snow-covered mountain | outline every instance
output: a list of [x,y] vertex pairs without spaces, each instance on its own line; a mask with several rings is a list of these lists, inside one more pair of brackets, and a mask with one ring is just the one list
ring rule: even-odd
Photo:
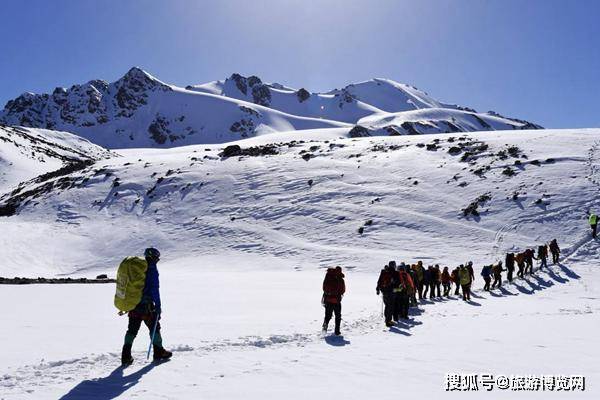
[[384,79],[376,79],[351,85],[325,93],[311,93],[303,88],[297,90],[277,83],[266,83],[256,76],[246,77],[236,74],[225,80],[181,88],[164,83],[139,68],[133,68],[120,79],[112,83],[96,80],[67,88],[56,88],[52,94],[40,94],[26,93],[7,103],[0,115],[0,123],[30,127],[61,130],[75,133],[107,148],[154,147],[170,147],[193,144],[222,143],[263,134],[286,131],[352,126],[358,124],[353,136],[434,133],[504,129],[536,129],[540,126],[521,120],[501,117],[493,113],[478,113],[471,109],[439,102],[416,88]]

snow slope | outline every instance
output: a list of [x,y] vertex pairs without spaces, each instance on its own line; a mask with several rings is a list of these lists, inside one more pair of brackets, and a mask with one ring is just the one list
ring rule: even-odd
[[[161,366],[146,365],[142,352],[148,343],[145,331],[136,339],[136,364],[122,372],[116,365],[126,321],[116,316],[111,301],[114,287],[108,286],[50,286],[2,287],[0,301],[12,304],[3,317],[16,329],[0,331],[2,343],[11,343],[0,364],[0,398],[224,398],[303,398],[331,393],[352,399],[397,397],[399,392],[436,398],[460,396],[444,392],[444,374],[451,372],[509,374],[584,374],[587,378],[587,391],[569,394],[569,398],[596,398],[600,350],[594,345],[600,308],[595,259],[600,245],[589,238],[585,211],[599,208],[600,129],[579,130],[507,131],[351,139],[339,139],[341,128],[263,136],[238,142],[241,147],[274,146],[277,155],[220,157],[221,146],[213,145],[158,149],[131,149],[70,175],[71,187],[44,191],[35,201],[19,206],[15,216],[0,218],[0,248],[4,254],[0,275],[92,276],[103,271],[112,275],[123,256],[138,253],[150,243],[162,249],[161,279],[164,308],[163,331],[166,345],[176,349],[174,360]],[[565,260],[559,265],[493,293],[477,293],[472,304],[452,299],[421,302],[409,322],[384,330],[374,289],[379,269],[390,259],[454,266],[470,259],[479,271],[481,265],[499,260],[507,250],[525,249],[553,238],[559,239]],[[343,339],[321,338],[317,332],[321,323],[320,288],[324,268],[336,265],[345,268],[348,292],[344,300]],[[545,393],[479,392],[474,398],[563,398]],[[466,215],[461,211],[479,198],[478,215]],[[35,258],[27,254],[32,242],[37,244]],[[48,343],[43,349],[32,344]]]
[[[118,80],[111,83],[95,80],[68,88],[56,88],[52,94],[40,94],[26,93],[8,102],[0,114],[0,123],[68,131],[75,133],[107,148],[170,147],[194,144],[220,143],[277,132],[352,126],[365,117],[372,119],[375,126],[387,118],[389,113],[397,113],[399,118],[426,125],[428,133],[502,129],[539,129],[539,125],[516,119],[501,117],[501,125],[485,123],[491,118],[485,113],[473,118],[474,110],[440,102],[414,87],[385,79],[373,79],[323,93],[311,93],[303,88],[297,90],[277,83],[266,83],[256,76],[245,77],[235,73],[225,80],[181,88],[167,84],[135,66]],[[378,130],[367,125],[372,134],[416,134],[420,130],[379,126]],[[427,113],[415,114],[414,111],[434,109],[434,120],[429,121]]]
[[94,160],[111,156],[108,151],[80,137],[69,133],[39,129],[0,126],[0,196],[20,183],[60,168],[67,163],[88,160]]

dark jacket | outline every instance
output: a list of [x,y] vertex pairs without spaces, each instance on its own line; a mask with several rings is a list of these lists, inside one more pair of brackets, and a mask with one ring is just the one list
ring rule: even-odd
[[329,268],[326,274],[325,278],[323,282],[323,296],[324,302],[332,304],[337,304],[341,302],[343,294],[344,294],[346,289],[344,279],[344,275],[341,271],[341,269],[333,268]]
[[157,310],[161,310],[161,303],[159,287],[159,273],[156,264],[148,261],[148,268],[146,272],[146,278],[142,296],[142,303],[154,303]]
[[382,269],[378,280],[376,289],[384,294],[388,294],[392,292],[393,288],[393,276],[394,272],[387,268]]
[[488,265],[489,266],[485,266],[482,268],[481,275],[482,276],[485,278],[489,278],[492,273],[492,266]]

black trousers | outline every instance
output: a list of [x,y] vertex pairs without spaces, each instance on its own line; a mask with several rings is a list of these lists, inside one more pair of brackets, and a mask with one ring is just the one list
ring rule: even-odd
[[387,323],[391,322],[393,317],[395,305],[395,294],[391,292],[389,293],[384,293],[383,295],[384,309],[384,315],[386,323]]
[[540,269],[544,267],[547,267],[547,258],[545,257],[540,257]]
[[559,253],[557,252],[552,252],[553,264],[557,264],[559,261]]
[[494,278],[494,282],[492,284],[492,288],[499,287],[503,286],[502,285],[502,279],[501,275],[495,275]]
[[443,286],[444,287],[443,296],[449,296],[450,291],[451,287],[450,283],[444,283]]
[[592,230],[592,237],[595,238],[596,238],[597,226],[597,224],[591,224],[590,226]]
[[468,301],[466,300],[470,300],[470,291],[471,283],[464,285],[460,285],[462,286],[463,296],[463,300]]
[[484,277],[485,284],[483,290],[485,291],[489,291],[490,289],[490,285],[491,279],[488,275],[487,277]]
[[453,294],[457,295],[460,295],[460,284],[457,282],[455,282],[456,287],[455,288],[455,293]]
[[341,315],[341,303],[333,303],[325,302],[325,312],[324,325],[326,328],[334,313],[335,315],[335,333],[340,333]]
[[523,278],[525,265],[524,263],[520,263],[519,265],[518,263],[518,269],[517,276]]
[[396,322],[400,319],[408,319],[409,301],[409,295],[404,291],[402,292],[395,293],[394,306],[393,318]]
[[[128,328],[125,337],[125,344],[132,344],[139,331],[139,330],[143,321],[148,328],[150,336],[152,336],[152,333],[157,316],[156,312],[152,312],[148,314],[140,314],[133,311],[129,313]],[[153,344],[158,346],[162,346],[162,340],[160,332],[161,327],[160,322],[156,322],[156,331]]]
[[512,282],[513,278],[514,269],[514,265],[512,268],[508,267],[507,270],[507,278],[509,282]]

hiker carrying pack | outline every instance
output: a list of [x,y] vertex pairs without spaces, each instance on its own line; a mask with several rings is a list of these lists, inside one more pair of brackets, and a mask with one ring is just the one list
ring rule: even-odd
[[423,261],[418,261],[416,265],[414,267],[416,278],[417,278],[415,282],[419,300],[421,300],[423,296],[424,278],[424,268],[422,262]]
[[414,283],[406,270],[402,267],[398,267],[397,276],[397,283],[394,290],[396,294],[395,299],[394,315],[393,318],[396,322],[402,319],[408,319],[409,301],[410,296],[415,290]]
[[454,294],[456,295],[460,295],[460,282],[459,271],[459,267],[457,267],[452,271],[451,276],[452,283],[453,281],[455,285],[455,290]]
[[381,293],[383,297],[384,307],[384,312],[385,322],[386,326],[391,326],[393,325],[392,321],[394,304],[393,281],[394,280],[393,276],[394,272],[388,264],[381,270],[376,289],[377,296]]
[[119,314],[128,313],[128,328],[125,336],[121,359],[123,365],[131,364],[133,360],[131,353],[132,345],[143,321],[148,328],[152,342],[154,360],[163,360],[171,357],[172,353],[163,348],[160,323],[161,305],[157,264],[160,258],[160,252],[154,248],[147,248],[144,252],[144,258],[136,257],[126,257],[118,267],[116,291],[114,301],[115,306],[120,310]]
[[507,278],[509,282],[512,282],[513,278],[513,274],[515,269],[515,254],[513,253],[508,253],[507,252],[505,261],[507,272]]
[[534,250],[532,249],[526,249],[524,252],[525,260],[525,264],[526,264],[524,272],[526,275],[527,273],[532,274],[533,272],[533,259],[535,259],[534,254]]
[[551,252],[553,260],[553,264],[557,264],[559,261],[560,249],[559,247],[556,239],[554,239],[549,243],[549,248]]
[[325,308],[325,315],[322,329],[325,333],[328,328],[329,321],[331,320],[333,314],[335,314],[335,329],[334,333],[336,336],[341,334],[340,332],[341,316],[341,301],[346,289],[344,279],[344,275],[342,272],[342,268],[338,266],[338,267],[328,269],[323,282],[323,304]]
[[441,280],[443,288],[443,296],[448,297],[450,296],[451,282],[452,281],[451,276],[449,272],[448,267],[444,267],[443,271],[441,275]]
[[524,274],[525,264],[525,253],[523,252],[521,253],[517,253],[515,256],[515,261],[517,264],[518,269],[517,276],[521,278],[523,278]]
[[463,293],[463,301],[470,301],[470,290],[472,282],[471,275],[469,269],[463,265],[460,265],[458,274],[461,286]]
[[547,264],[548,248],[546,244],[538,246],[537,258],[540,260],[540,269],[544,268],[542,267],[547,267]]
[[598,217],[595,213],[591,212],[590,213],[588,221],[592,231],[592,236],[595,240],[596,236],[597,226],[598,221]]
[[492,271],[492,267],[491,265],[487,265],[482,268],[481,275],[483,277],[485,284],[483,290],[485,291],[489,291],[490,289],[491,277]]
[[492,272],[494,279],[494,280],[491,287],[493,289],[497,287],[500,288],[502,285],[502,271],[504,271],[502,267],[502,263],[500,260],[498,263],[493,265],[492,268]]

